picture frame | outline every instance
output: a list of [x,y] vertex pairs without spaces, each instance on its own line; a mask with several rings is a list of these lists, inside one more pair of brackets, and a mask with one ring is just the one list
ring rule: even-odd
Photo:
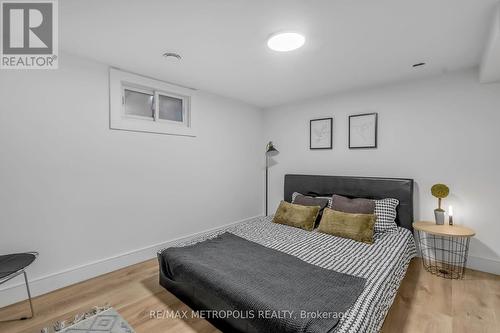
[[349,143],[348,145],[349,149],[372,149],[377,148],[378,142],[378,113],[365,113],[363,114],[349,115],[349,120],[348,139]]
[[332,117],[328,118],[322,118],[314,119],[310,120],[310,144],[309,146],[310,150],[332,149],[333,144],[333,118]]

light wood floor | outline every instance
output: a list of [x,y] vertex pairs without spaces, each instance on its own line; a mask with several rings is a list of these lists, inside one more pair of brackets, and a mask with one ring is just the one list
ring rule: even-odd
[[[84,312],[94,306],[109,302],[134,328],[137,333],[174,332],[186,333],[191,332],[208,333],[217,331],[211,324],[201,319],[150,319],[150,311],[161,310],[188,310],[187,306],[182,303],[174,296],[159,286],[157,260],[151,260],[34,298],[36,316],[32,320],[0,322],[0,332],[39,333],[41,328],[59,320],[71,317],[77,313]],[[468,271],[464,280],[446,280],[432,275],[426,272],[418,259],[414,259],[411,264],[392,307],[385,321],[382,332],[423,332],[427,333],[470,332],[500,332],[500,276],[474,271]],[[27,303],[24,302],[0,309],[0,320],[15,318],[28,312]]]

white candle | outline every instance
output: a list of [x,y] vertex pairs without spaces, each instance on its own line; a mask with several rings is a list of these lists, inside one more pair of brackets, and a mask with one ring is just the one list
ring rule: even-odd
[[448,214],[449,216],[453,216],[453,208],[450,204],[448,211]]

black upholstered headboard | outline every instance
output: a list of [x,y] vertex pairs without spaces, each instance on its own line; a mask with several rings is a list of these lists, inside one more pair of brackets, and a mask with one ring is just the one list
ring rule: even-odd
[[298,192],[304,194],[311,194],[319,196],[328,196],[335,194],[351,197],[357,197],[374,199],[393,198],[398,199],[400,203],[397,209],[397,214],[396,223],[400,226],[412,230],[413,216],[413,193],[414,183],[412,179],[390,178],[362,177],[338,176],[302,175],[292,174],[286,174],[284,184],[284,197],[285,201],[291,202],[293,192]]

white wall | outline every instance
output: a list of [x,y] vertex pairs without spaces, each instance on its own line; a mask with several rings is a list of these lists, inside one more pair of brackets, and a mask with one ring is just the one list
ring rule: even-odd
[[[500,193],[500,156],[499,152],[500,132],[500,84],[479,85],[477,70],[468,70],[430,79],[329,96],[310,101],[268,109],[265,113],[265,139],[273,141],[281,153],[273,159],[277,162],[271,169],[270,211],[276,207],[283,196],[283,177],[285,173],[402,177],[413,178],[416,182],[415,205],[416,219],[433,219],[433,210],[437,205],[436,199],[429,194],[433,183],[442,182],[451,186],[451,196],[445,200],[445,207],[453,203],[455,214],[455,222],[474,228],[478,234],[471,242],[469,262],[471,267],[500,274],[500,224],[498,220]],[[372,150],[348,150],[348,114],[379,112],[379,148]],[[315,118],[334,116],[334,148],[330,151],[309,151],[309,120]]]
[[[263,147],[260,143],[263,135],[263,111],[242,103],[200,92],[192,103],[196,112],[197,138],[109,130],[108,66],[63,53],[58,71],[0,71],[0,254],[33,250],[40,251],[40,258],[28,271],[33,283],[33,292],[37,294],[123,266],[155,256],[155,250],[168,240],[262,214],[263,200]],[[0,289],[0,307],[25,297],[25,292],[21,287],[9,288],[23,281],[20,277],[14,283]]]

